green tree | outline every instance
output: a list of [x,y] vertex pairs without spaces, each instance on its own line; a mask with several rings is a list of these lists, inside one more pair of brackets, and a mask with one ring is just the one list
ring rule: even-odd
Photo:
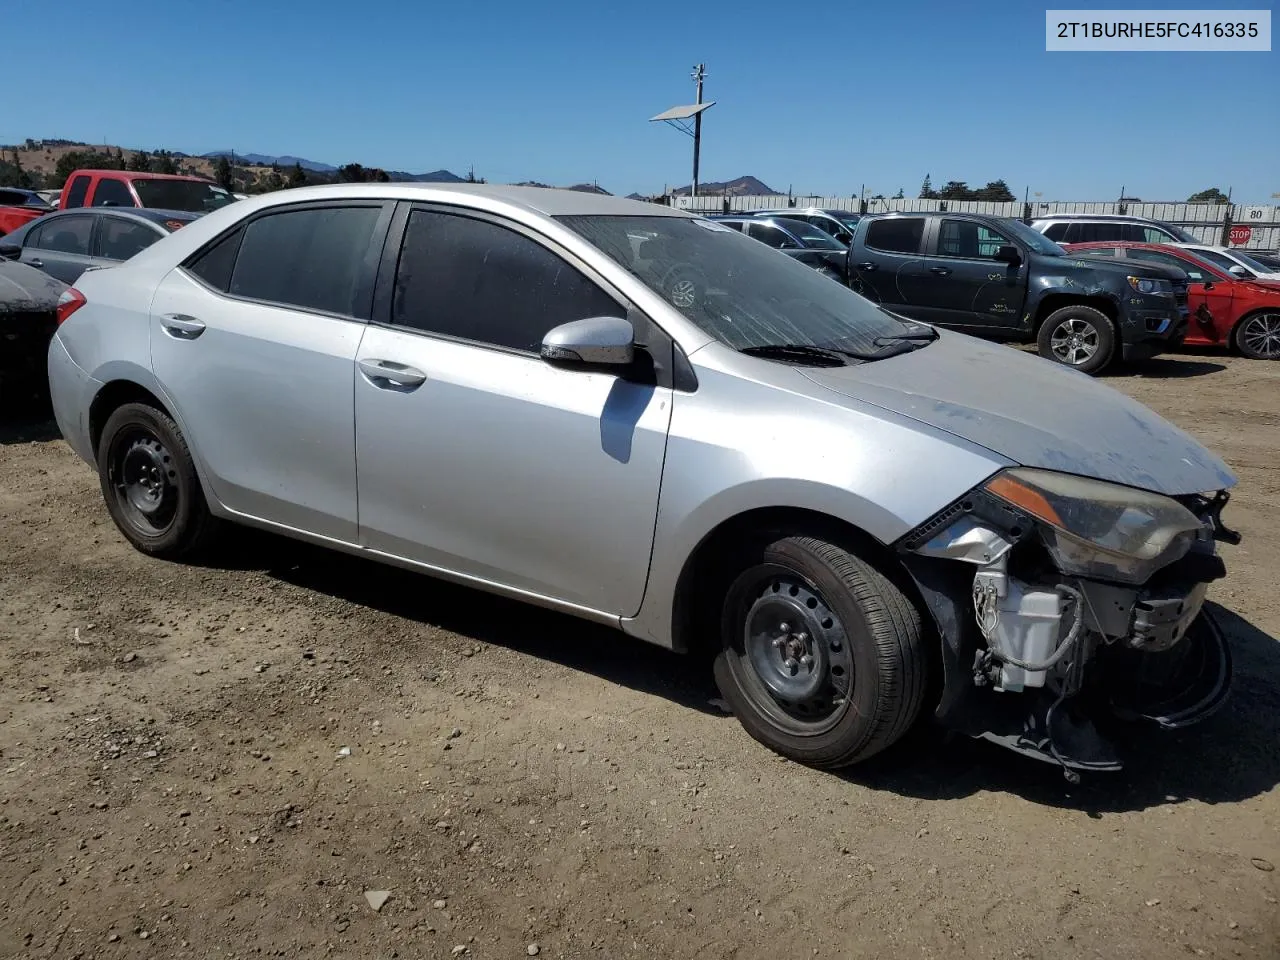
[[367,178],[365,169],[360,163],[350,163],[339,167],[337,174],[338,182],[355,183],[365,182]]
[[178,170],[177,166],[170,152],[166,150],[157,150],[152,157],[152,172],[160,174],[177,174]]
[[918,199],[938,199],[938,193],[933,189],[930,175],[926,172],[921,188]]
[[15,148],[12,162],[4,160],[0,153],[0,186],[28,189],[36,189],[36,183],[31,174],[22,167],[20,158]]
[[973,191],[973,199],[986,201],[1001,202],[1011,202],[1017,200],[1004,179],[994,181],[990,181],[983,187]]
[[904,188],[900,186],[897,193],[891,198],[897,200],[904,199]]
[[300,163],[295,163],[289,173],[287,183],[287,187],[292,188],[300,187],[306,185],[307,181],[306,175]]
[[1194,203],[1225,204],[1230,202],[1228,196],[1220,190],[1220,188],[1215,187],[1200,191],[1192,195],[1188,198],[1188,202]]
[[937,198],[948,200],[965,200],[972,199],[974,192],[969,188],[965,182],[952,180],[946,183],[936,194]]
[[151,168],[151,159],[148,153],[144,150],[140,150],[134,152],[130,157],[127,166],[127,170],[138,172],[149,172]]
[[218,185],[229,192],[233,190],[234,186],[233,179],[233,169],[230,162],[226,156],[219,156],[215,163],[214,178]]

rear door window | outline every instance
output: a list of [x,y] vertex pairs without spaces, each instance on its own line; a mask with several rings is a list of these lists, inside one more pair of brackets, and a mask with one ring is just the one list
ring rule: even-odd
[[867,247],[878,250],[899,253],[918,253],[924,233],[925,217],[902,217],[876,220],[871,223],[868,229],[865,242]]
[[787,245],[795,246],[785,232],[778,228],[766,223],[750,223],[749,228],[749,236],[775,248],[781,248]]
[[107,259],[119,261],[126,260],[145,249],[160,238],[160,234],[149,225],[119,217],[110,216],[102,218],[99,226],[97,248],[97,255]]
[[267,214],[246,224],[227,290],[231,295],[347,317],[367,319],[374,271],[382,250],[374,248],[374,235],[382,210],[382,204],[364,206],[346,205],[337,207],[296,209]]
[[1063,222],[1057,222],[1048,225],[1043,232],[1047,238],[1056,242],[1065,242],[1070,224]]
[[103,178],[98,181],[92,197],[92,206],[103,206],[134,207],[135,203],[127,185],[124,181],[112,178]]

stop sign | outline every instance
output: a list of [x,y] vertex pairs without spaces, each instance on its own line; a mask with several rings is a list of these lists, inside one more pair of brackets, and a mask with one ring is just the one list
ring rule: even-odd
[[1229,240],[1231,244],[1247,244],[1251,238],[1251,227],[1243,225],[1235,225],[1230,228],[1229,235]]

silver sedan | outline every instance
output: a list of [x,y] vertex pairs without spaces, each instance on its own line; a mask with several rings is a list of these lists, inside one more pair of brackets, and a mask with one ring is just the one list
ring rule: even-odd
[[1234,477],[1217,457],[1144,407],[1094,380],[1020,352],[902,320],[737,231],[660,206],[567,191],[481,186],[371,184],[297,189],[244,201],[210,213],[116,267],[87,273],[63,296],[48,365],[57,422],[70,445],[98,471],[107,508],[123,535],[144,553],[177,560],[205,549],[230,523],[251,525],[585,617],[675,650],[711,649],[719,688],[749,733],[786,756],[818,766],[839,767],[877,754],[925,717],[1075,771],[1118,768],[1119,752],[1091,724],[1098,705],[1175,727],[1206,717],[1225,697],[1230,653],[1202,606],[1207,584],[1223,575],[1214,541],[1231,537],[1220,516]]

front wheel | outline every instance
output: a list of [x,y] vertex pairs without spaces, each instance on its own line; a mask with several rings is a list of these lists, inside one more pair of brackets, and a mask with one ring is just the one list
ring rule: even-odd
[[814,767],[837,768],[865,760],[902,738],[918,717],[924,701],[930,665],[920,613],[908,597],[883,574],[841,546],[811,536],[785,536],[749,551],[751,562],[731,584],[724,602],[721,622],[722,646],[714,667],[719,690],[751,736],[782,755]]
[[114,523],[135,548],[149,555],[170,559],[193,555],[211,544],[220,525],[209,512],[185,438],[176,423],[162,411],[143,403],[126,403],[114,411],[105,423],[97,453],[102,494]]
[[1235,345],[1241,354],[1254,359],[1273,360],[1280,360],[1280,311],[1264,311],[1249,315],[1239,322],[1233,336]]
[[1041,356],[1085,373],[1095,373],[1106,367],[1112,360],[1115,352],[1115,329],[1109,318],[1097,309],[1082,305],[1072,305],[1055,310],[1042,322],[1037,339],[1038,351]]

